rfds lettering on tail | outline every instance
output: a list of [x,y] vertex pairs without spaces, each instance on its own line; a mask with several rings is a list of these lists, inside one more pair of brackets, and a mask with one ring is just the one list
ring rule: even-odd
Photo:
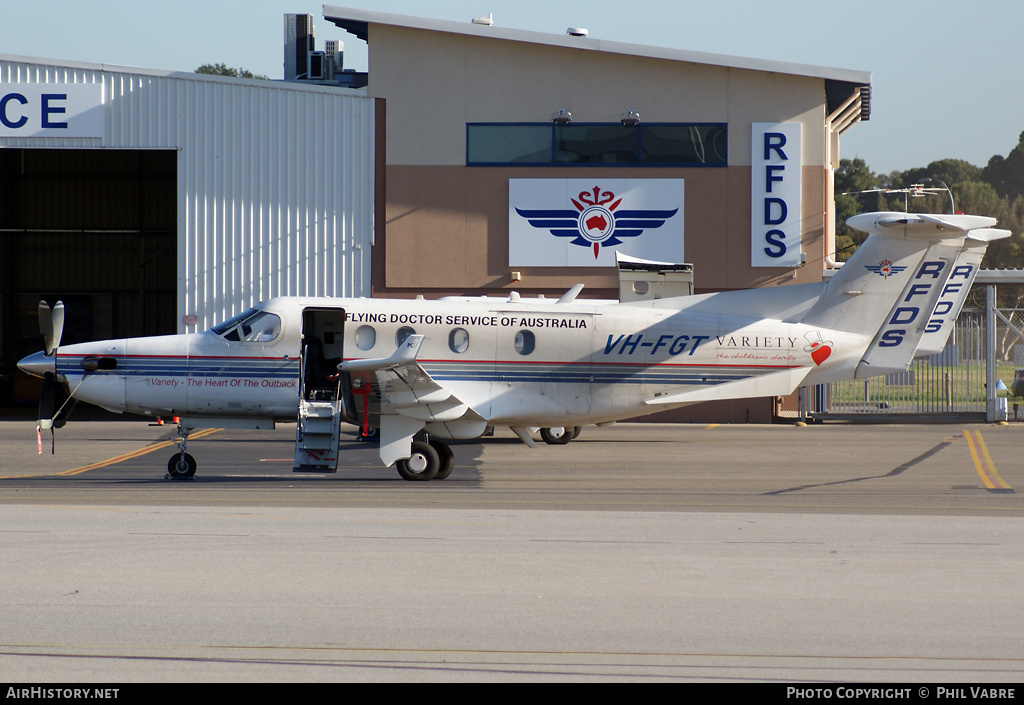
[[[788,395],[798,387],[904,371],[916,355],[942,349],[989,242],[1011,234],[994,228],[995,219],[981,216],[869,213],[846,221],[870,236],[828,282],[628,302],[582,301],[578,284],[560,299],[446,297],[436,300],[413,300],[280,297],[268,300],[201,333],[59,345],[65,307],[39,304],[44,350],[20,360],[19,369],[43,379],[39,428],[61,427],[73,400],[82,400],[116,412],[180,419],[178,451],[168,460],[167,476],[173,479],[193,477],[198,463],[185,449],[190,432],[203,427],[268,428],[282,421],[296,423],[295,471],[336,472],[339,461],[339,433],[342,421],[379,432],[381,461],[408,480],[444,479],[456,466],[449,440],[479,438],[488,427],[506,426],[531,448],[536,427],[547,444],[568,443],[581,425],[611,422],[704,401]],[[786,155],[782,170],[770,164],[764,200],[789,198],[780,190],[800,164],[791,150],[800,135],[772,127],[761,134],[761,149]],[[785,199],[787,213],[800,209]]]

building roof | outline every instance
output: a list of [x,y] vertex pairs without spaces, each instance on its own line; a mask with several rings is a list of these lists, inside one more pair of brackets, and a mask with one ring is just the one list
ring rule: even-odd
[[869,85],[872,77],[870,72],[815,66],[796,63],[767,60],[617,42],[594,38],[552,34],[465,22],[432,19],[329,5],[323,5],[323,15],[326,20],[364,40],[368,38],[368,25],[375,24],[529,43],[650,58],[810,77],[862,86]]

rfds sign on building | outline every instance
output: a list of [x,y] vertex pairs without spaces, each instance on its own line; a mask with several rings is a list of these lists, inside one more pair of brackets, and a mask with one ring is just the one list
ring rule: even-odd
[[751,267],[801,267],[801,123],[753,123],[752,128],[751,178]]
[[683,179],[597,179],[509,179],[509,266],[574,267],[616,266],[616,252],[640,259],[677,264],[684,262],[683,235]]

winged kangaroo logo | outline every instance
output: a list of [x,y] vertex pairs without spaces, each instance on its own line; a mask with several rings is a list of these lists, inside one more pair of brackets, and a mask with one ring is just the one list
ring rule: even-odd
[[864,265],[868,270],[886,279],[890,276],[898,274],[905,270],[906,266],[893,265],[891,261],[887,259],[882,259],[878,265]]
[[575,208],[562,210],[546,209],[535,210],[516,208],[516,212],[535,228],[548,230],[555,237],[572,238],[570,244],[593,248],[595,260],[599,257],[601,245],[609,248],[623,243],[622,238],[636,238],[648,230],[659,228],[678,212],[678,208],[670,210],[640,210],[620,209],[624,197],[618,197],[612,192],[595,186],[590,190],[580,192],[577,197],[569,199]]

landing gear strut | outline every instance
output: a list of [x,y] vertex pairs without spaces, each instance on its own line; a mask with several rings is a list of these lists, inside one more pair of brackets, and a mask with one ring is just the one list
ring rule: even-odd
[[179,452],[171,456],[168,462],[168,473],[165,479],[185,479],[194,477],[197,467],[197,463],[193,456],[185,452],[188,435],[192,429],[179,424],[178,429],[180,440],[176,442]]

